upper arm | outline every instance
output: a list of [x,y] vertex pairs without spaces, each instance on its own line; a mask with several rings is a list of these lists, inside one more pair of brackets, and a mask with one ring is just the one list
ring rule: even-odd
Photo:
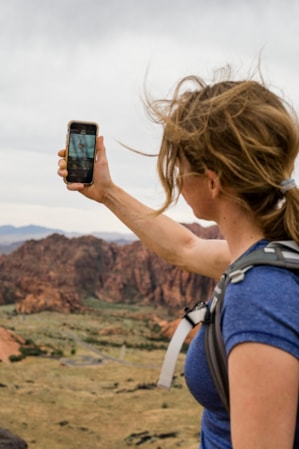
[[298,404],[299,378],[299,361],[290,354],[278,348],[263,344],[250,342],[236,345],[232,350],[228,358],[230,394],[232,440],[234,449],[269,449],[292,449],[294,437]]
[[192,272],[218,280],[229,264],[230,262],[230,255],[227,243],[225,240],[208,239],[201,239],[192,234],[188,243],[186,243],[182,249],[181,258],[181,263],[176,263],[182,268]]

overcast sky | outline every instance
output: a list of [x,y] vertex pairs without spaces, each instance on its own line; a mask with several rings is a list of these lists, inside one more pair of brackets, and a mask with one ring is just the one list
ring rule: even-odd
[[[67,191],[62,181],[57,175],[57,151],[64,147],[67,121],[74,119],[97,121],[104,136],[113,179],[132,194],[150,206],[157,207],[161,205],[163,197],[156,174],[156,158],[147,158],[128,152],[115,142],[119,140],[144,151],[156,153],[159,146],[161,130],[149,121],[142,106],[143,85],[147,70],[147,88],[154,97],[164,97],[181,77],[188,74],[197,74],[207,79],[212,78],[213,70],[230,63],[240,77],[246,76],[261,55],[264,78],[277,92],[280,88],[299,112],[299,1],[293,0],[160,0],[0,0],[0,54],[1,58],[0,79],[1,104],[0,139],[0,225],[7,224],[18,226],[33,224],[73,231],[87,232],[98,231],[128,231],[125,227],[102,206],[83,198],[80,194]],[[193,222],[192,212],[181,203],[168,213],[178,221]]]

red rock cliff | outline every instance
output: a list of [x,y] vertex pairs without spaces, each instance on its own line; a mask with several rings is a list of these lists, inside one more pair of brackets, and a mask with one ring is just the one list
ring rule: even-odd
[[[83,297],[94,296],[104,301],[125,302],[138,302],[160,306],[166,306],[170,309],[178,310],[197,301],[201,298],[206,299],[214,285],[212,280],[198,275],[186,272],[166,263],[138,241],[122,246],[104,241],[91,236],[68,239],[61,235],[56,234],[39,241],[30,240],[12,254],[0,256],[0,304],[16,303],[17,312],[32,313],[44,310],[54,310],[65,313],[83,310]],[[221,238],[218,227],[203,228],[196,224],[188,226],[194,233],[204,238]]]

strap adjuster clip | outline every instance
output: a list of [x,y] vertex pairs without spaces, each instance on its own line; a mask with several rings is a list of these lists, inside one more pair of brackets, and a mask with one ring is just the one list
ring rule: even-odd
[[192,320],[192,319],[189,314],[195,309],[193,308],[185,307],[184,312],[185,312],[183,316],[182,315],[182,319],[186,319],[191,325],[193,327],[194,327],[198,324],[196,323]]

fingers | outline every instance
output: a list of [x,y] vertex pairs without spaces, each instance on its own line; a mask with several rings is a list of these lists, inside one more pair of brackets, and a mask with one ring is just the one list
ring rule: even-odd
[[65,157],[66,151],[67,150],[63,149],[58,151],[58,156],[61,157]]
[[58,161],[58,165],[61,169],[65,169],[66,167],[66,161],[65,159],[61,159]]
[[[64,178],[67,176],[66,163],[65,159],[63,158],[58,161],[58,165],[59,167],[57,171],[58,175]],[[58,154],[60,156],[64,155],[61,153],[65,152],[65,150],[61,150]]]
[[58,156],[62,158],[60,159],[59,159],[58,163],[59,169],[58,167],[57,173],[59,176],[64,178],[67,176],[66,163],[65,157],[66,153],[66,149],[62,149],[58,151]]
[[60,169],[60,167],[57,171],[57,173],[60,177],[65,178],[67,175],[67,170],[65,169]]

